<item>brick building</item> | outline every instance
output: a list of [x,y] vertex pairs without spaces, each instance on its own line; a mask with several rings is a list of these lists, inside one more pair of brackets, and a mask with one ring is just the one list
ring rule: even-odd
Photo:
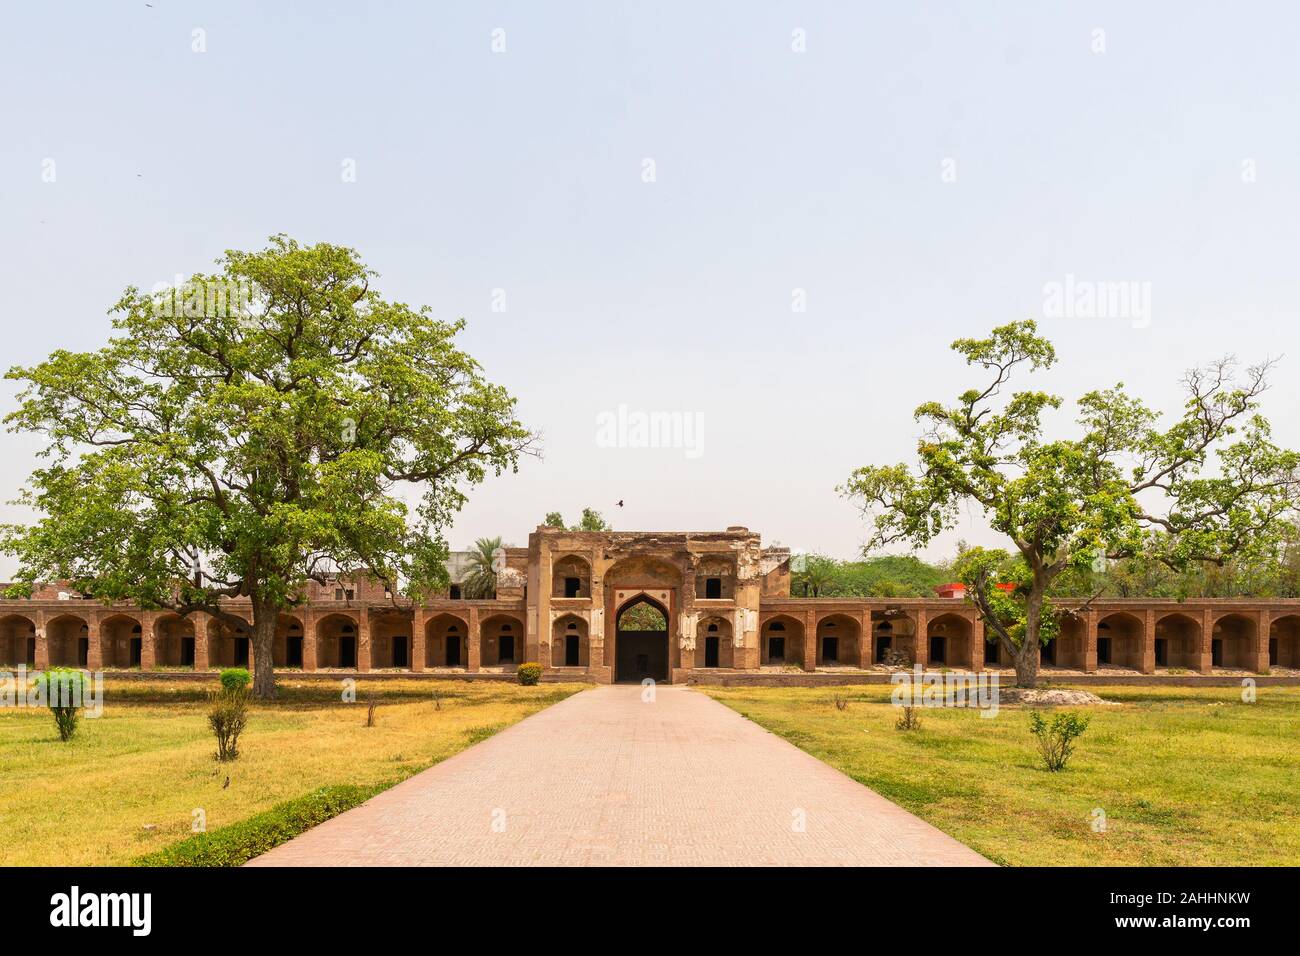
[[[529,536],[528,548],[505,549],[493,599],[465,600],[455,582],[445,595],[416,605],[371,582],[334,581],[309,586],[300,605],[281,616],[274,644],[274,666],[314,671],[476,672],[513,669],[523,661],[539,661],[555,675],[587,676],[598,681],[655,679],[681,682],[693,669],[863,669],[902,661],[975,670],[1004,664],[960,588],[946,588],[933,598],[799,598],[791,596],[789,550],[762,547],[759,535],[739,526],[719,532],[573,532],[541,527]],[[1088,672],[1110,667],[1146,674],[1168,669],[1262,671],[1272,668],[1300,668],[1300,599],[1110,599],[1064,616],[1059,638],[1042,651],[1044,666]],[[250,662],[248,602],[231,599],[226,609],[245,620],[242,628],[198,612],[188,616],[99,603],[48,586],[25,600],[0,600],[0,665],[207,669]],[[645,604],[662,614],[666,629],[620,626],[625,611]],[[460,563],[452,561],[453,583],[460,579]]]

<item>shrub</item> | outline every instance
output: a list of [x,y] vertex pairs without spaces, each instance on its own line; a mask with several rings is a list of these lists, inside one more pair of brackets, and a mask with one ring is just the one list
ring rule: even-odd
[[520,684],[526,686],[533,686],[539,683],[542,673],[542,668],[539,663],[531,662],[520,665],[517,671],[517,676]]
[[1032,711],[1030,717],[1030,729],[1037,739],[1047,770],[1053,772],[1063,770],[1073,751],[1073,741],[1085,732],[1090,721],[1088,717],[1072,712],[1056,713],[1049,724],[1038,711]]
[[217,740],[218,748],[216,758],[223,762],[236,759],[239,755],[238,740],[247,725],[249,693],[245,687],[232,690],[223,690],[211,696],[208,718],[210,726]]
[[896,730],[905,731],[919,730],[921,726],[920,713],[919,715],[920,708],[912,705],[905,705],[901,707],[902,712],[896,722]]
[[78,712],[84,701],[88,690],[86,674],[80,670],[54,666],[39,674],[36,679],[39,689],[53,714],[61,741],[67,742],[76,732],[80,717]]
[[247,689],[251,682],[251,676],[245,668],[228,668],[220,671],[220,682],[223,691],[229,692]]

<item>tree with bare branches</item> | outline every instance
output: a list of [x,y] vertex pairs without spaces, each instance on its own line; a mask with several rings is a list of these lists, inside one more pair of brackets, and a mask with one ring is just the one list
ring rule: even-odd
[[[1062,398],[1039,391],[1005,392],[1014,374],[1050,367],[1057,360],[1054,348],[1028,319],[996,328],[988,338],[956,340],[951,347],[988,375],[985,384],[962,393],[951,407],[934,402],[919,406],[914,417],[925,426],[917,448],[918,466],[870,466],[857,469],[840,491],[861,505],[874,524],[868,550],[904,540],[919,548],[955,524],[962,508],[973,506],[1014,545],[1014,559],[1003,549],[968,548],[955,566],[990,633],[1015,663],[1018,685],[1033,687],[1038,679],[1038,648],[1056,635],[1058,610],[1048,598],[1053,584],[1066,569],[1087,569],[1101,560],[1144,556],[1179,570],[1198,562],[1222,563],[1232,557],[1275,555],[1294,519],[1300,499],[1300,456],[1273,443],[1268,421],[1257,410],[1273,363],[1267,362],[1245,369],[1238,382],[1238,363],[1228,357],[1185,375],[1183,414],[1163,428],[1158,414],[1119,386],[1087,393],[1078,400],[1078,435],[1051,441],[1044,435],[1043,414],[1062,406]],[[1016,587],[1009,592],[996,587],[1010,569]]]

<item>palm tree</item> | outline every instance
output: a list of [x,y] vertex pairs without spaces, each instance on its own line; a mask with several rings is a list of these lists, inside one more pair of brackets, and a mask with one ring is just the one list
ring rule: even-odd
[[496,585],[499,562],[498,552],[502,552],[503,545],[501,537],[478,539],[470,553],[469,563],[470,571],[461,583],[463,595],[468,598],[490,598],[495,596]]

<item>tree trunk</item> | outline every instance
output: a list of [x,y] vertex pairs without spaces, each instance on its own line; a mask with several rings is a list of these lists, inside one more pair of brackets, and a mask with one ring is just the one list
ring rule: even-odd
[[1016,687],[1033,688],[1037,686],[1040,660],[1039,649],[1039,637],[1044,588],[1036,582],[1031,588],[1026,603],[1025,633],[1021,645],[1014,656],[1016,675]]
[[1016,676],[1016,686],[1023,688],[1033,688],[1037,686],[1039,671],[1039,656],[1037,646],[1037,637],[1032,644],[1027,633],[1025,639],[1021,647],[1017,649],[1014,659]]
[[253,633],[252,638],[254,671],[253,680],[253,693],[255,698],[262,700],[275,699],[276,693],[273,666],[274,639],[280,608],[275,602],[253,596]]

